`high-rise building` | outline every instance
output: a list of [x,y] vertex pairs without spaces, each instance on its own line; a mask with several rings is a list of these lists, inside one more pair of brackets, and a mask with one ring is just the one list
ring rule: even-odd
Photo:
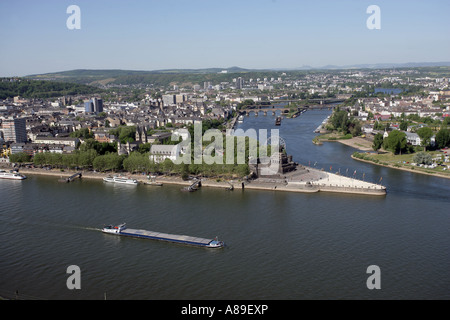
[[209,90],[211,87],[211,82],[207,81],[209,82],[204,82],[204,90]]
[[169,106],[176,105],[176,96],[172,94],[168,95],[162,95],[162,98],[164,106]]
[[242,77],[238,77],[236,81],[236,89],[242,89],[243,87],[243,81]]
[[93,113],[94,111],[94,106],[91,100],[89,100],[84,102],[85,108],[85,113]]
[[98,114],[99,113],[103,112],[103,100],[100,98],[92,98],[91,100],[93,104],[94,113]]
[[176,104],[182,103],[186,101],[186,96],[182,94],[178,94],[180,95],[175,95],[175,103],[178,103]]
[[101,112],[103,112],[103,100],[99,98],[92,98],[91,100],[85,101],[85,112],[88,113],[93,113],[97,114]]
[[25,118],[11,118],[2,120],[2,128],[5,142],[10,142],[23,143],[27,141],[26,122]]

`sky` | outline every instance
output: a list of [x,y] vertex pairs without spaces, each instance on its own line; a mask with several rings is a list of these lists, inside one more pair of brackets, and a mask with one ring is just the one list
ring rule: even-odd
[[[19,76],[79,69],[102,69],[153,70],[179,68],[225,68],[235,66],[252,69],[314,67],[329,65],[343,66],[357,64],[427,62],[450,61],[450,1],[446,0],[266,0],[89,0],[0,0],[0,77]],[[380,9],[380,29],[369,29],[366,22],[374,14],[365,12],[370,5],[377,5]],[[73,11],[67,12],[69,5],[77,5],[80,10],[80,29],[69,29],[66,21],[73,22]]]

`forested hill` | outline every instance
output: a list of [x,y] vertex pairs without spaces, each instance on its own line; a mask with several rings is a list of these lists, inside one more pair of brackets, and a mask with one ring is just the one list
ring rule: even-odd
[[102,90],[96,87],[82,84],[63,82],[47,81],[31,80],[19,78],[20,79],[12,78],[4,78],[0,80],[0,99],[12,98],[16,96],[20,96],[24,98],[47,98],[58,97],[66,95],[89,94],[100,93]]
[[[216,84],[223,82],[230,82],[239,77],[244,77],[246,80],[251,79],[278,78],[283,76],[285,78],[298,79],[310,74],[319,74],[323,73],[332,74],[337,74],[351,70],[355,72],[359,70],[372,71],[376,69],[360,66],[360,68],[342,69],[333,66],[329,66],[329,68],[280,70],[270,69],[246,69],[238,67],[224,68],[188,69],[172,69],[148,71],[109,69],[102,70],[88,69],[82,69],[26,76],[23,78],[34,80],[42,80],[92,85],[97,86],[108,85],[152,85],[155,87],[166,87],[175,85],[190,87],[196,84],[202,86],[206,82],[210,82]],[[441,66],[433,66],[413,67],[418,73],[414,76],[421,77],[431,76],[450,77],[450,62]]]
[[27,76],[28,79],[41,80],[63,81],[75,83],[96,85],[100,84],[127,85],[145,84],[157,86],[169,86],[174,84],[181,85],[191,85],[198,84],[203,86],[203,83],[209,81],[215,83],[226,82],[230,82],[235,78],[242,76],[248,78],[278,77],[284,72],[272,70],[253,70],[236,67],[231,68],[185,69],[173,69],[150,71],[118,70],[89,70],[83,69]]

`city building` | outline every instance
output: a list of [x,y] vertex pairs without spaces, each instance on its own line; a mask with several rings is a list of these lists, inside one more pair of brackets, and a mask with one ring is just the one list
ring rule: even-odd
[[242,77],[238,77],[236,81],[236,89],[242,89],[243,87],[243,81]]
[[175,94],[177,95],[171,94],[166,94],[168,95],[163,95],[162,98],[164,106],[174,106],[181,103],[185,102],[187,99],[186,95],[182,94]]
[[10,118],[2,120],[2,128],[4,140],[7,142],[12,142],[21,143],[27,141],[26,122],[25,118]]
[[211,83],[212,82],[206,81],[205,80],[203,88],[204,90],[208,90],[211,89],[212,86]]
[[167,95],[162,95],[162,99],[164,107],[165,106],[171,106],[176,105],[176,96],[171,94]]
[[94,113],[98,114],[99,113],[103,112],[103,100],[100,98],[92,98],[91,100],[93,105]]
[[175,103],[177,104],[182,103],[186,101],[186,96],[181,94],[177,95],[175,95]]
[[175,161],[180,153],[180,145],[178,144],[176,145],[153,145],[151,146],[149,159],[154,162],[157,163],[164,162],[165,159],[170,159],[171,161]]
[[39,144],[56,145],[63,145],[70,146],[75,148],[80,141],[78,138],[64,137],[36,137],[35,141],[34,142]]
[[84,102],[85,109],[85,113],[92,113],[94,112],[94,108],[93,104],[91,100],[89,100]]
[[84,102],[85,109],[85,113],[93,113],[97,114],[103,112],[103,100],[99,98],[93,98]]

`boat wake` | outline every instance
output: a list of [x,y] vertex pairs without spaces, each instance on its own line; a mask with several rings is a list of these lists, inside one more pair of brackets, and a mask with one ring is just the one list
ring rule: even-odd
[[101,231],[101,228],[87,227],[77,227],[77,228],[85,230],[97,231]]
[[102,229],[100,228],[81,226],[56,223],[48,221],[30,221],[18,219],[16,220],[7,220],[0,217],[0,222],[4,224],[8,224],[17,225],[24,227],[34,227],[54,229],[72,229],[96,231],[101,231]]

